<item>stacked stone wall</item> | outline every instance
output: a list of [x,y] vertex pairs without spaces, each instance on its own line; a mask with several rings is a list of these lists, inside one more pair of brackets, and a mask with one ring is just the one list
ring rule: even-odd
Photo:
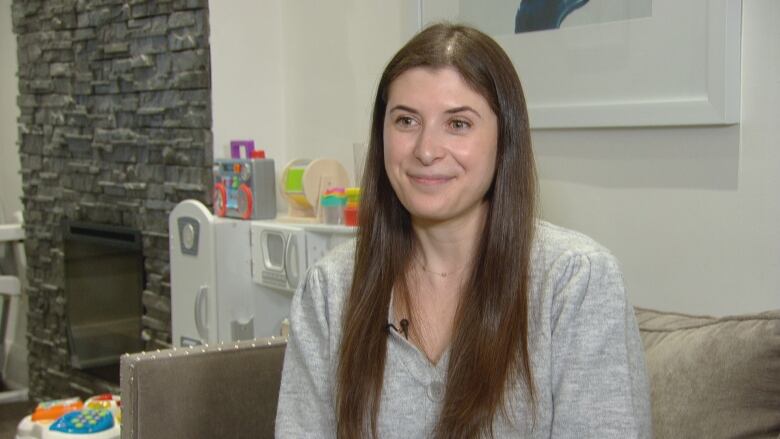
[[208,0],[14,0],[12,6],[13,29],[17,37],[18,61],[19,150],[21,155],[29,287],[28,336],[31,396],[37,400],[118,390],[111,384],[71,367],[65,313],[63,219],[137,228],[142,232],[145,274],[143,332],[147,350],[169,347],[171,335],[169,263],[167,218],[170,211],[180,200],[192,198],[208,201],[211,176],[212,153]]

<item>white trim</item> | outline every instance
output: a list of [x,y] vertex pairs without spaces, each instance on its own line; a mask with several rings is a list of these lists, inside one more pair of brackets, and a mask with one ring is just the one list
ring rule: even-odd
[[27,401],[28,399],[28,388],[16,390],[11,390],[0,392],[0,404]]

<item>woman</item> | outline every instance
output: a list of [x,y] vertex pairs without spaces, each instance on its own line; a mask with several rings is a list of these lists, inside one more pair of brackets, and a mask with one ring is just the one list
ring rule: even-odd
[[277,416],[276,437],[400,438],[555,437],[650,438],[649,395],[639,335],[631,306],[627,303],[618,264],[608,251],[585,236],[535,219],[536,180],[526,108],[519,80],[509,58],[493,40],[473,28],[439,23],[420,32],[395,55],[382,75],[375,100],[356,243],[333,252],[309,271],[305,285],[296,292],[291,309],[291,334],[287,348]]

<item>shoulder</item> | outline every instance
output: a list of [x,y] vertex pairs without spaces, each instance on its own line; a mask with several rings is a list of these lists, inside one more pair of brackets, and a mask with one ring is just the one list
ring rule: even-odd
[[544,221],[539,221],[537,225],[532,253],[531,270],[537,288],[541,288],[555,295],[567,286],[572,287],[576,285],[585,288],[599,282],[615,282],[621,284],[622,291],[622,273],[618,261],[611,251],[590,237],[582,233],[564,228]]
[[537,222],[532,249],[532,262],[533,270],[546,270],[552,266],[568,260],[579,259],[607,262],[617,264],[616,259],[611,251],[590,237],[582,233],[559,226],[541,220]]
[[607,328],[624,324],[628,301],[622,272],[615,256],[605,247],[586,235],[547,223],[541,223],[537,229],[536,246],[532,258],[531,282],[532,286],[530,293],[540,322],[543,326],[542,333],[559,334],[570,326],[583,334],[600,334]]
[[355,242],[354,238],[335,247],[325,256],[309,267],[306,278],[301,294],[312,296],[312,300],[320,304],[327,309],[327,313],[332,317],[340,316],[340,311],[351,286],[354,264]]
[[354,237],[340,244],[331,250],[322,258],[314,264],[311,271],[322,277],[335,281],[343,278],[347,278],[351,281],[354,264],[354,258],[356,241]]
[[563,255],[568,254],[573,255],[606,254],[611,255],[611,252],[605,247],[590,237],[580,232],[572,230],[544,221],[540,220],[536,225],[534,244],[534,256],[546,259],[557,259]]

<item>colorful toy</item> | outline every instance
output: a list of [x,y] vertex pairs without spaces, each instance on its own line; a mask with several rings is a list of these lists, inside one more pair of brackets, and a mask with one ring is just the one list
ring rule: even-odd
[[280,179],[280,188],[282,195],[286,198],[289,207],[288,216],[279,218],[281,221],[304,222],[316,222],[321,216],[318,210],[320,206],[319,197],[326,189],[332,187],[347,186],[349,182],[347,171],[338,161],[331,159],[319,159],[315,160],[303,159],[296,159],[287,164]]
[[41,403],[40,402],[31,416],[32,421],[53,421],[69,412],[82,409],[84,405],[80,398],[71,398],[65,399],[55,400]]
[[77,434],[92,434],[102,432],[110,429],[114,426],[115,422],[114,418],[109,410],[103,409],[84,409],[78,411],[70,412],[58,419],[50,426],[49,430],[53,432]]
[[93,439],[120,439],[121,408],[121,403],[119,395],[105,394],[89,398],[86,402],[82,402],[80,398],[73,398],[44,402],[39,404],[31,415],[25,417],[18,425],[16,439],[72,439],[76,438]]
[[347,200],[344,189],[343,187],[327,188],[320,198],[320,202],[322,209],[322,222],[326,224],[344,224],[344,210]]
[[[263,150],[254,150],[254,140],[233,140],[231,144],[231,159],[218,159],[214,161],[214,211],[217,216],[244,219],[273,219],[276,215],[275,172],[273,160],[266,158]],[[245,153],[245,158],[241,158],[241,150],[243,146]]]
[[347,202],[344,211],[344,223],[349,226],[358,226],[358,210],[360,199],[360,187],[351,187],[346,189]]

